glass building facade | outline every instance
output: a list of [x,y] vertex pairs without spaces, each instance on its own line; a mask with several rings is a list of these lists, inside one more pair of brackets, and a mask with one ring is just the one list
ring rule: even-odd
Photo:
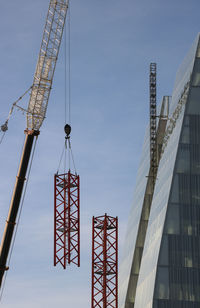
[[120,269],[119,290],[119,308],[200,308],[200,45],[199,34],[178,72],[170,104],[168,120],[163,124],[161,132],[158,124],[157,135],[160,139],[160,151],[156,185],[152,187],[148,155],[149,151],[149,129],[147,129],[140,165],[137,178],[133,204],[129,218],[124,254]]

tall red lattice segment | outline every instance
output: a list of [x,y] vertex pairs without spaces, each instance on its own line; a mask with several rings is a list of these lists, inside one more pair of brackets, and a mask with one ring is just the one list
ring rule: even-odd
[[55,180],[54,185],[55,189],[54,196],[54,266],[56,266],[59,262],[65,270],[67,264],[73,263],[79,267],[80,265],[80,215],[79,206],[80,200],[79,185],[79,176],[68,171],[68,173],[62,174],[55,174]]
[[92,299],[91,307],[94,308],[96,307],[101,308],[118,308],[118,218],[113,217],[105,215],[103,216],[93,217],[92,248]]

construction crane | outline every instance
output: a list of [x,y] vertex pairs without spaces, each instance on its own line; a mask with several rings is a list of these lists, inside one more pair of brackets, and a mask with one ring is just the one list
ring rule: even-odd
[[[0,286],[1,286],[5,271],[8,270],[7,261],[12,241],[18,212],[24,185],[27,170],[32,150],[34,139],[38,137],[40,128],[45,117],[55,69],[63,32],[69,1],[70,0],[50,0],[41,46],[33,82],[28,108],[26,111],[27,117],[27,127],[25,131],[26,136],[18,172],[10,205],[9,212],[5,227],[0,249]],[[7,130],[7,122],[3,129]]]

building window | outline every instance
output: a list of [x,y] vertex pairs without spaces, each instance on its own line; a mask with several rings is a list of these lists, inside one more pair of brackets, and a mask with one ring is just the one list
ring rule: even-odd
[[200,86],[200,59],[196,59],[194,68],[193,72],[192,85],[193,86]]
[[168,210],[166,220],[165,227],[165,231],[163,231],[167,234],[179,234],[180,232],[180,227],[179,210],[179,205],[174,203],[170,203],[168,206]]
[[157,277],[155,293],[155,298],[160,299],[168,299],[169,297],[169,277],[168,268],[166,267],[158,267]]

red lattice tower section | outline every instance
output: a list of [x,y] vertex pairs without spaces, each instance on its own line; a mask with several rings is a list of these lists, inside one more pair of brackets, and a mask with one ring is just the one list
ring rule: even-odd
[[80,212],[79,208],[80,200],[79,176],[68,171],[68,173],[62,174],[55,174],[54,190],[55,188],[54,197],[54,266],[56,266],[59,262],[65,270],[67,264],[73,263],[79,267],[80,265]]
[[112,217],[106,214],[103,216],[93,217],[92,252],[92,300],[91,307],[93,308],[97,307],[102,308],[118,308],[118,218]]

